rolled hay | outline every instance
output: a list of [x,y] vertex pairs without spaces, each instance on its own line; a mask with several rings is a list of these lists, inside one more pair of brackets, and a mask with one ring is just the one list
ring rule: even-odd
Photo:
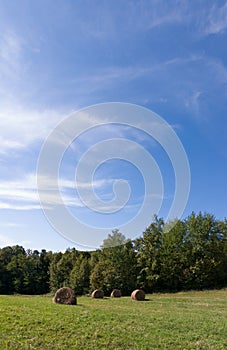
[[113,291],[112,291],[110,296],[114,298],[121,297],[121,290],[117,289],[113,289]]
[[138,289],[134,290],[131,294],[131,299],[134,300],[141,301],[145,300],[145,294],[143,290]]
[[57,290],[53,299],[53,302],[57,304],[64,304],[71,305],[75,305],[77,304],[77,300],[76,296],[74,292],[71,288],[67,287],[63,287]]
[[93,291],[92,294],[92,298],[103,298],[104,296],[104,292],[101,290],[97,289]]

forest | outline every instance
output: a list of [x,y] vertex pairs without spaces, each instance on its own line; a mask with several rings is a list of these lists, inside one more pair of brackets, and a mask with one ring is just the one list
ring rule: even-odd
[[213,215],[201,212],[197,214],[193,212],[185,220],[177,220],[173,223],[165,223],[163,219],[154,216],[151,223],[145,230],[140,237],[133,240],[126,240],[123,234],[117,229],[113,230],[104,241],[100,249],[90,252],[79,251],[74,248],[61,252],[26,250],[21,246],[8,246],[0,249],[0,294],[40,294],[53,293],[62,286],[69,286],[74,289],[77,295],[90,294],[92,290],[99,288],[103,290],[105,295],[109,295],[113,288],[120,288],[123,295],[129,295],[135,288],[142,288],[146,293],[161,292],[175,292],[185,290],[198,290],[220,288],[227,287],[227,219],[217,220]]

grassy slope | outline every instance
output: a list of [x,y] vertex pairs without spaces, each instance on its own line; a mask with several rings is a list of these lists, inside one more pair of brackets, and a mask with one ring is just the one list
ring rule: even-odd
[[192,292],[172,294],[156,294],[147,296],[150,301],[140,302],[133,302],[127,297],[116,299],[106,298],[102,300],[93,300],[87,297],[78,297],[78,306],[53,305],[50,297],[34,296],[0,296],[0,349],[39,349],[43,350],[60,349],[101,349],[105,350],[122,349],[150,349],[171,349],[175,350],[194,349],[212,349],[223,350],[227,348],[226,335],[227,307],[227,291]]

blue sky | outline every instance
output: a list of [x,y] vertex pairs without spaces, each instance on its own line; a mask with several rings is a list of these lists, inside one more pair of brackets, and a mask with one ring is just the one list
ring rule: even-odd
[[[60,235],[50,226],[41,209],[37,192],[36,175],[37,163],[42,144],[51,131],[72,112],[98,103],[117,102],[134,104],[150,109],[166,120],[181,140],[189,160],[191,173],[191,187],[188,201],[182,217],[186,217],[193,211],[206,211],[221,219],[226,218],[227,198],[227,46],[227,1],[221,1],[89,1],[3,1],[0,5],[0,233],[0,247],[20,243],[24,248],[62,250],[76,245]],[[116,126],[109,129],[97,129],[82,137],[66,151],[61,169],[64,200],[72,213],[83,211],[73,187],[75,165],[82,153],[98,141],[121,134],[133,141],[139,142],[152,154],[162,173],[164,188],[163,204],[159,214],[165,217],[172,200],[174,191],[174,175],[165,152],[154,140],[148,140],[138,132],[134,135],[132,130],[119,130]],[[133,190],[126,209],[132,208],[132,217],[144,198],[144,181],[136,168],[126,162],[112,159],[98,168],[94,178],[94,189],[103,200],[108,202],[113,199],[113,184],[116,179],[127,179]],[[127,213],[123,212],[116,221],[109,215],[112,227],[118,227]],[[148,222],[141,222],[141,233],[138,228],[131,235],[141,234]],[[89,224],[100,224],[97,218],[91,214]],[[84,181],[80,187],[88,188]]]

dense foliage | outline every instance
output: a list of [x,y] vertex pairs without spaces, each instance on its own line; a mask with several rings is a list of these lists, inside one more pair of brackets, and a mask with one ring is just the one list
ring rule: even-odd
[[[134,288],[141,288],[148,292],[217,288],[227,286],[227,220],[222,221],[216,220],[211,214],[192,213],[187,219],[165,224],[163,220],[156,217],[140,238],[133,241],[128,240],[116,229],[103,243],[101,249],[93,252],[83,252],[68,248],[65,253],[54,253],[43,250],[41,252],[28,250],[26,252],[22,246],[7,247],[0,249],[0,294],[6,294],[11,293],[42,294],[55,291],[62,286],[71,286],[77,294],[86,294],[97,288],[104,290],[105,294],[109,294],[113,288],[119,288],[124,295],[129,295]],[[117,241],[126,243],[117,246]]]

